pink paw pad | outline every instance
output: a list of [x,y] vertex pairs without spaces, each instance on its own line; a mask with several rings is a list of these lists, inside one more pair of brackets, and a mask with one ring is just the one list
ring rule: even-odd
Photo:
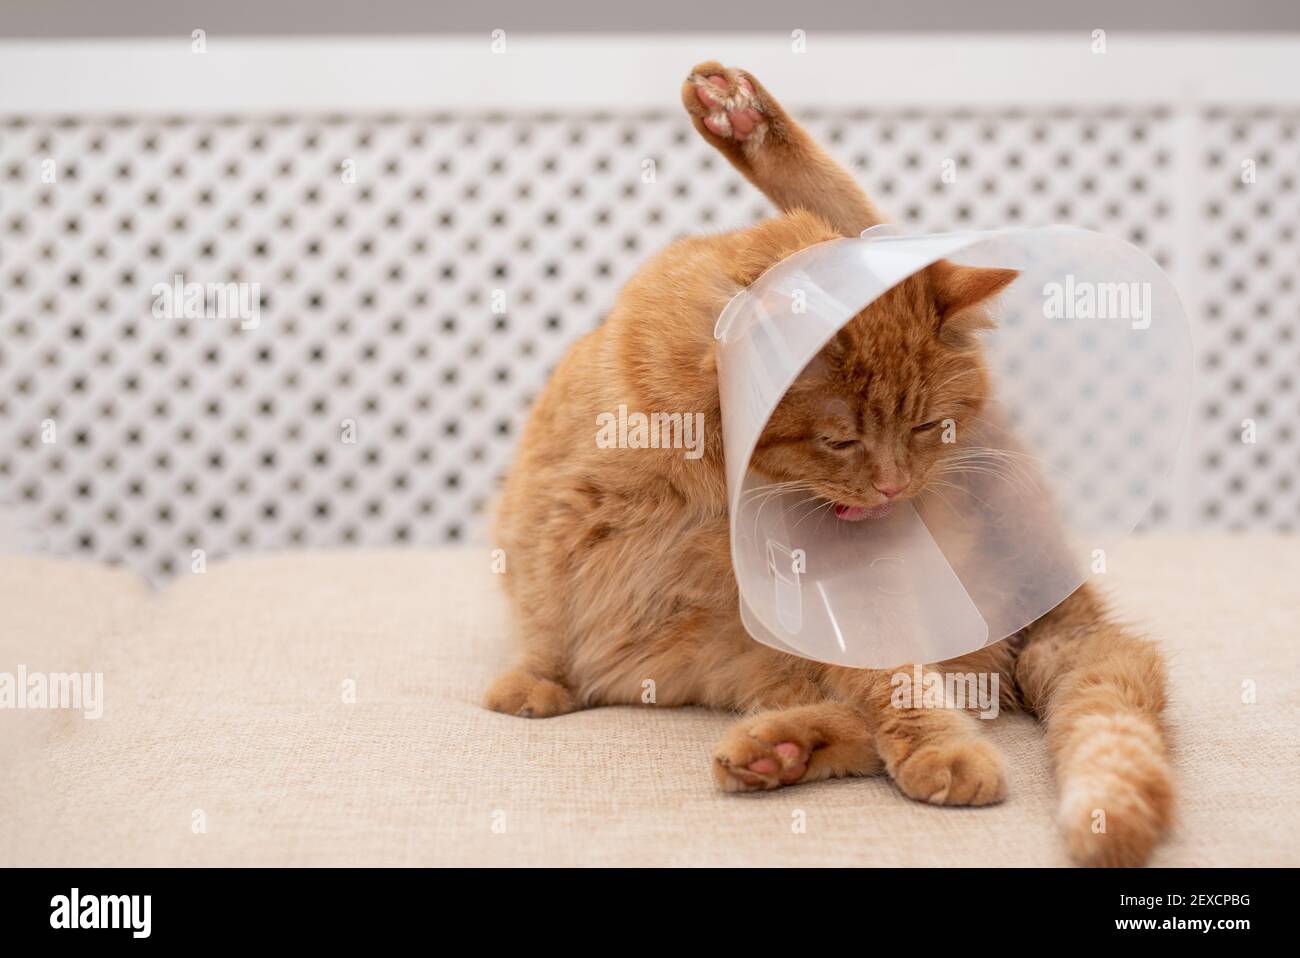
[[806,763],[802,757],[802,750],[795,742],[781,742],[773,748],[780,761],[766,756],[746,765],[748,770],[759,775],[770,776],[779,775],[782,783],[789,784],[799,780],[807,772]]
[[730,98],[726,95],[729,84],[723,76],[706,77],[707,83],[697,83],[696,95],[702,106],[712,114],[701,119],[705,127],[718,136],[744,142],[763,121],[762,113],[755,107],[753,99],[754,89],[748,78],[741,77],[737,80],[738,93]]

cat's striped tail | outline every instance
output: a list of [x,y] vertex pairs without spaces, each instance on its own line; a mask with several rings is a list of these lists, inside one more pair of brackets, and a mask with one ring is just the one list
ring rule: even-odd
[[1060,797],[1059,820],[1073,859],[1084,865],[1131,866],[1144,864],[1172,821],[1174,802],[1172,774],[1162,715],[1165,704],[1165,668],[1156,646],[1113,623],[1091,594],[1084,590],[1035,625],[1017,666],[1017,680],[1030,705],[1046,720],[1048,743],[1054,762]]

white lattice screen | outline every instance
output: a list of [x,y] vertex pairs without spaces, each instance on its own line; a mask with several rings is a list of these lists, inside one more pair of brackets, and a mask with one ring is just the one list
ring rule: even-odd
[[[1198,314],[1199,366],[1199,404],[1193,411],[1194,523],[1217,528],[1294,530],[1300,526],[1300,438],[1296,432],[1300,419],[1300,322],[1300,291],[1296,290],[1300,261],[1300,187],[1300,111],[1213,111],[1202,117],[1203,136],[1195,174],[1207,185],[1196,218],[1199,261],[1188,265],[1200,278],[1204,294]],[[1243,443],[1243,420],[1257,422],[1257,442]],[[1255,183],[1242,181],[1253,164]]]
[[[431,543],[475,538],[529,402],[570,341],[597,324],[637,264],[676,235],[738,226],[769,213],[767,204],[673,113],[172,118],[10,116],[0,121],[0,502],[12,502],[50,550],[130,563],[155,579],[186,567],[194,547],[211,555],[303,545]],[[1299,115],[1284,109],[1199,111],[1192,117],[1132,106],[1112,109],[797,110],[892,214],[922,230],[1068,222],[1127,237],[1191,285],[1200,378],[1184,474],[1151,516],[1151,525],[1294,530],[1300,515],[1296,317]],[[236,320],[154,318],[151,288],[177,274],[201,283],[258,282],[263,299],[259,327],[242,330]],[[1240,428],[1255,419],[1261,441],[1244,445]],[[944,160],[955,160],[956,182],[943,182]],[[1255,163],[1257,182],[1242,183],[1245,160]],[[356,443],[343,442],[345,420],[355,422]],[[655,178],[645,183],[645,159],[655,160]]]

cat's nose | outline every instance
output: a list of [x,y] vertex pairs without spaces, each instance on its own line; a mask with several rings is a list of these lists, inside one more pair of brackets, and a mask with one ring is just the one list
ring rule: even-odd
[[906,487],[906,483],[887,484],[875,483],[874,488],[880,493],[888,499],[895,497]]

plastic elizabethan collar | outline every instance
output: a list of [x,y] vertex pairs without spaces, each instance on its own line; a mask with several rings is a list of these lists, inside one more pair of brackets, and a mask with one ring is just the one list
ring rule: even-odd
[[[1006,638],[1052,609],[1093,573],[1103,571],[1108,549],[1134,529],[1173,466],[1191,396],[1192,354],[1187,320],[1172,284],[1156,264],[1132,245],[1093,232],[1065,227],[907,236],[877,226],[856,239],[834,240],[800,251],[773,267],[726,305],[715,330],[725,450],[733,568],[739,585],[742,620],[751,637],[775,648],[826,663],[872,669],[944,661]],[[855,315],[896,284],[942,258],[970,266],[1015,268],[1022,273],[995,301],[996,330],[982,334],[996,393],[976,422],[958,424],[964,466],[881,518],[841,522],[805,491],[783,492],[750,468],[758,437],[784,394],[811,359]]]

